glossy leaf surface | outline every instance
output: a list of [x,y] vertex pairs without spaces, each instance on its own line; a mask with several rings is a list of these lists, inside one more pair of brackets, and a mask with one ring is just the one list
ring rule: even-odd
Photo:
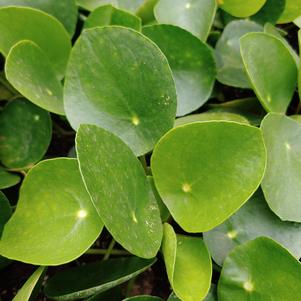
[[154,25],[145,27],[144,26],[143,33],[158,45],[167,58],[173,73],[177,92],[177,116],[185,115],[195,110],[203,105],[210,97],[214,84],[216,73],[216,68],[212,50],[207,45],[185,30],[172,25]]
[[246,70],[255,92],[265,109],[269,112],[285,113],[294,92],[297,80],[297,68],[294,60],[284,43],[276,37],[263,33],[250,33],[241,38],[241,52]]
[[0,161],[6,166],[10,168],[24,168],[32,166],[42,158],[46,152],[50,142],[52,133],[51,121],[49,113],[41,109],[24,99],[18,99],[8,103],[0,114]]
[[5,227],[2,236],[0,243],[0,254],[5,257],[28,263],[39,265],[59,265],[73,260],[85,252],[94,242],[102,230],[103,225],[99,218],[95,209],[81,179],[76,159],[57,158],[57,159],[43,161],[30,170],[23,182],[20,193],[20,198],[15,212]]
[[3,189],[8,188],[14,186],[20,182],[20,176],[17,174],[11,173],[5,170],[4,168],[0,167],[0,189]]
[[[98,125],[114,133],[129,145],[136,155],[141,155],[151,150],[160,137],[173,126],[176,108],[176,93],[171,71],[165,57],[155,44],[139,33],[132,30],[120,27],[106,27],[104,28],[95,28],[84,31],[74,47],[69,64],[67,75],[64,101],[66,114],[72,126],[77,129],[81,123]],[[86,57],[91,58],[86,61]]]
[[301,269],[301,265],[286,249],[269,238],[261,237],[247,243],[234,249],[225,260],[218,286],[218,299],[221,301],[230,301],[237,300],[241,301],[256,300],[261,301],[271,300],[275,301],[294,300],[298,300],[300,297],[301,283],[300,285]]
[[76,140],[76,149],[82,175],[87,188],[91,196],[98,213],[105,225],[116,241],[133,254],[145,258],[151,258],[156,255],[160,247],[162,236],[162,228],[159,209],[144,171],[142,165],[129,148],[118,137],[107,131],[92,125],[82,125],[79,129]]
[[175,128],[163,137],[157,145],[152,156],[151,164],[154,180],[159,193],[176,222],[187,232],[201,232],[210,230],[221,223],[241,207],[255,191],[261,182],[265,168],[266,154],[261,131],[254,127],[233,122],[219,121],[211,121],[209,122],[197,122]]

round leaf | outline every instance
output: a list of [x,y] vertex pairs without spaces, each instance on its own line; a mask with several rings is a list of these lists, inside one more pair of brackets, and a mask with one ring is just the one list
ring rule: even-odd
[[80,168],[84,181],[96,208],[107,229],[112,235],[122,246],[133,254],[145,258],[151,258],[156,255],[160,247],[162,236],[162,228],[159,209],[148,181],[140,161],[136,158],[130,149],[116,136],[111,133],[92,125],[82,125],[79,129],[76,140],[76,147]]
[[177,109],[177,116],[185,115],[195,110],[204,104],[210,97],[214,84],[216,73],[216,69],[215,62],[212,51],[207,45],[185,30],[172,25],[154,25],[143,28],[143,33],[158,45],[167,58],[173,73],[176,86],[178,100]]
[[36,286],[41,279],[44,274],[45,270],[45,267],[39,267],[29,278],[19,291],[12,301],[26,301],[30,300],[30,298]]
[[249,124],[248,120],[244,117],[240,115],[232,113],[226,112],[205,112],[207,113],[196,114],[190,115],[176,119],[175,123],[175,127],[181,126],[189,123],[203,121],[236,121],[234,122]]
[[46,296],[55,300],[75,300],[85,298],[110,289],[123,283],[135,277],[149,268],[156,260],[147,260],[135,257],[131,257],[127,258],[111,259],[109,260],[91,263],[82,266],[71,268],[58,272],[46,282],[45,292]]
[[0,160],[7,167],[16,169],[27,168],[33,165],[43,157],[50,143],[52,133],[51,122],[49,113],[37,107],[24,99],[17,99],[8,103],[0,114]]
[[210,256],[206,247],[201,238],[199,238],[180,235],[176,235],[172,227],[168,224],[164,224],[164,233],[162,247],[163,254],[169,281],[176,295],[183,301],[197,301],[202,300],[207,294],[210,287],[212,268]]
[[33,264],[40,265],[59,265],[74,260],[86,251],[94,242],[99,235],[103,226],[91,201],[90,197],[85,188],[80,175],[76,159],[59,158],[41,162],[31,169],[23,182],[20,192],[20,198],[15,212],[5,227],[2,236],[0,243],[0,254],[8,258]]
[[267,300],[279,301],[290,300],[298,300],[300,296],[301,285],[300,281],[301,275],[301,267],[299,262],[285,249],[269,238],[261,237],[247,243],[241,246],[236,247],[225,260],[218,286],[218,299],[221,301],[231,301],[235,300],[239,301],[258,300],[266,301]]
[[261,131],[257,128],[233,122],[216,121],[196,122],[175,128],[163,137],[157,145],[152,156],[151,164],[154,180],[159,193],[176,222],[187,232],[201,232],[210,230],[224,221],[242,206],[258,188],[264,173],[266,160],[266,154]]
[[295,88],[297,80],[297,68],[294,59],[285,45],[281,40],[273,36],[263,33],[249,33],[240,39],[241,43],[241,53],[246,70],[255,92],[264,108],[268,111],[283,113],[285,112],[292,98]]
[[129,145],[136,155],[142,155],[151,150],[159,138],[173,126],[176,108],[176,93],[171,71],[166,59],[157,46],[141,34],[130,29],[119,27],[106,27],[102,28],[95,28],[84,31],[73,49],[67,73],[64,102],[66,114],[72,126],[77,129],[81,123],[96,124],[113,132]]
[[63,96],[63,88],[60,82],[56,77],[55,71],[52,67],[52,64],[44,51],[31,41],[21,41],[11,48],[6,60],[5,71],[7,79],[19,92],[35,104],[51,112],[64,115]]
[[[18,174],[14,174],[6,171],[6,170],[1,167],[0,168],[0,189],[3,189],[8,188],[14,186],[20,182],[20,177]],[[1,117],[1,113],[0,115]],[[1,146],[1,142],[0,144]]]
[[72,36],[75,30],[77,19],[77,7],[74,0],[59,0],[61,1],[53,0],[0,0],[0,7],[5,6],[19,6],[30,7],[38,9],[44,11],[49,14],[57,18],[65,27],[71,36]]
[[216,0],[159,0],[158,4],[155,7],[154,13],[156,18],[159,23],[163,23],[175,25],[183,28],[190,32],[199,38],[203,41],[207,39],[215,16],[216,10]]
[[299,205],[300,201],[301,188],[299,184],[301,177],[301,163],[299,159],[301,152],[301,145],[299,137],[301,137],[301,125],[299,122],[279,114],[268,114],[263,121],[261,126],[268,155],[267,167],[262,184],[262,188],[266,199],[271,209],[283,220],[301,222],[301,209]]
[[71,44],[69,36],[62,24],[53,17],[41,11],[35,9],[24,7],[2,7],[0,10],[0,17],[1,21],[0,26],[0,52],[6,56],[13,45],[22,40],[30,40],[37,44],[45,53],[48,57],[57,73],[62,77],[65,71],[66,65],[68,60],[71,47]]
[[118,25],[131,28],[141,32],[141,20],[137,17],[125,11],[116,8],[111,5],[106,5],[97,8],[91,13],[85,22],[85,28],[91,28],[99,26],[112,25]]
[[91,11],[95,9],[100,6],[106,5],[107,4],[111,4],[122,9],[124,9],[131,12],[135,12],[144,1],[145,0],[77,0],[77,4],[82,7],[86,9]]
[[242,0],[218,0],[219,6],[228,13],[236,17],[243,18],[248,17],[255,14],[256,13],[262,8],[266,1],[267,0],[254,0],[250,1]]
[[284,11],[278,21],[278,23],[288,23],[293,21],[301,15],[301,0],[286,0],[286,3]]
[[227,25],[222,33],[221,37],[218,41],[215,49],[217,65],[217,80],[222,83],[226,85],[243,88],[249,88],[250,86],[249,80],[247,77],[241,56],[240,52],[240,48],[239,39],[247,33],[252,32],[257,32],[264,31],[262,27],[254,22],[247,20],[239,20],[231,22]]
[[277,216],[273,214],[267,205],[261,192],[257,192],[236,214],[232,216],[221,225],[208,232],[203,234],[205,242],[209,249],[212,256],[216,263],[222,265],[224,260],[230,251],[236,246],[261,236],[267,236],[277,241],[287,247],[296,258],[301,258],[301,225],[296,223],[284,222],[280,220]]

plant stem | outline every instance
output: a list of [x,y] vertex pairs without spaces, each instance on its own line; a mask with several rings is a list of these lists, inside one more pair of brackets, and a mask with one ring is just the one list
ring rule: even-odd
[[134,278],[130,279],[128,284],[127,287],[126,293],[126,297],[129,297],[134,285],[136,278],[135,276]]
[[110,243],[106,253],[105,254],[103,258],[103,260],[105,260],[109,259],[109,258],[114,247],[116,243],[116,242],[113,238],[112,241]]
[[[108,250],[106,249],[90,249],[85,252],[86,255],[106,255],[106,254]],[[124,250],[121,250],[113,249],[110,251],[110,255],[119,256],[130,255],[130,253]]]

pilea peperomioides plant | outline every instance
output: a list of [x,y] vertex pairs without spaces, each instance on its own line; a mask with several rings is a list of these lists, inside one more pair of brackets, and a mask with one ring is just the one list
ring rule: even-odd
[[106,301],[301,301],[301,158],[301,106],[300,102],[301,72],[298,50],[298,27],[301,23],[301,1],[293,0],[60,0],[0,0],[0,301],[67,300]]

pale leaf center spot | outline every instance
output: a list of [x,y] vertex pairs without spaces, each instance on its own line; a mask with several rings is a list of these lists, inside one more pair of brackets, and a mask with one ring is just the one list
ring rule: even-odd
[[291,145],[287,142],[286,141],[285,146],[287,150],[291,150]]
[[227,234],[227,236],[231,239],[232,239],[236,238],[238,233],[237,232],[233,230],[234,231],[229,231]]
[[138,223],[137,216],[136,218],[135,212],[132,212],[132,219],[134,223]]
[[133,125],[138,126],[140,122],[139,118],[137,116],[133,116],[131,120]]
[[88,213],[87,212],[87,211],[82,209],[77,212],[77,217],[80,219],[82,219],[86,217]]
[[53,95],[53,93],[50,89],[46,89],[47,94],[51,96]]
[[191,7],[191,3],[187,3],[185,6],[186,9],[190,9]]
[[40,120],[40,116],[39,115],[35,115],[34,118],[35,121],[39,121]]
[[243,284],[243,288],[248,292],[250,292],[254,291],[254,285],[251,281],[247,281]]
[[187,183],[184,183],[182,186],[182,190],[186,193],[191,192],[191,185]]

